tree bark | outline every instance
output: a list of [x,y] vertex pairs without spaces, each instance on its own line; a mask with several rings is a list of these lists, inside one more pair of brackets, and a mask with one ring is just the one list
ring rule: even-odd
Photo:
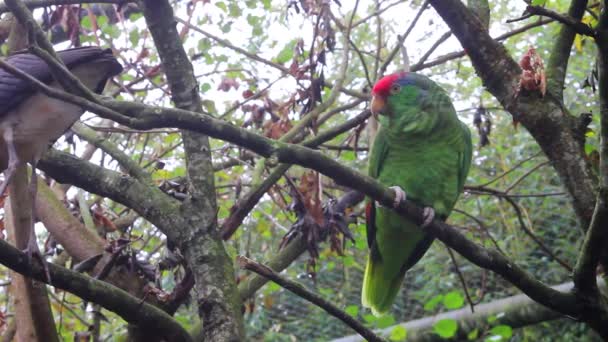
[[[488,330],[495,326],[503,324],[515,329],[565,317],[561,314],[539,304],[524,294],[521,294],[474,306],[476,310],[473,314],[468,307],[421,318],[398,324],[406,329],[408,341],[446,341],[433,332],[433,327],[436,322],[443,319],[455,320],[458,325],[458,331],[456,336],[457,340],[467,340],[467,334],[476,329],[480,331],[479,336],[483,335],[483,330]],[[336,339],[331,342],[358,342],[364,340],[357,334]],[[574,286],[573,282],[569,282],[552,287],[556,290],[563,292],[570,292]],[[378,331],[379,335],[389,335],[395,325]],[[606,283],[598,278],[601,290],[606,291]],[[488,323],[489,317],[497,317],[492,323]]]

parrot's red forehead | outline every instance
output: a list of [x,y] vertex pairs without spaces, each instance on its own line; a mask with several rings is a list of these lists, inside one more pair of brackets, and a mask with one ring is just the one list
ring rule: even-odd
[[396,80],[406,75],[406,72],[400,72],[389,75],[385,76],[378,81],[374,86],[372,91],[372,95],[376,95],[387,96],[389,93],[391,87]]

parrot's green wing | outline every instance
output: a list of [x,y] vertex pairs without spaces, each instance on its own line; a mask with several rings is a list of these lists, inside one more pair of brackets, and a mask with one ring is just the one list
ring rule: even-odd
[[[382,126],[379,128],[374,139],[368,162],[368,174],[373,178],[377,178],[380,173],[384,160],[388,154],[389,146],[386,140],[386,134],[384,134]],[[370,199],[367,204],[366,211],[366,231],[368,246],[372,251],[372,253],[376,253],[375,248],[372,248],[375,238],[376,230],[375,221],[376,213],[375,202]]]
[[472,155],[472,143],[471,134],[469,129],[464,123],[460,122],[460,127],[464,133],[464,147],[463,151],[459,153],[459,162],[460,166],[458,169],[458,194],[462,193],[470,167],[471,163]]
[[382,126],[380,126],[375,136],[369,158],[368,165],[368,175],[376,179],[380,173],[384,160],[388,153],[389,144],[386,142],[387,137]]

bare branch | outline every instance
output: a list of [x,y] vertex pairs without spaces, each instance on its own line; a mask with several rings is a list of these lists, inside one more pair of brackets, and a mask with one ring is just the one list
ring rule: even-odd
[[254,272],[274,282],[284,288],[304,299],[318,306],[333,316],[339,319],[369,341],[378,342],[386,341],[349,315],[321,297],[307,290],[300,284],[282,277],[270,268],[243,256],[238,256],[237,260],[239,263],[240,267]]
[[541,6],[533,6],[529,5],[531,6],[527,6],[526,11],[534,15],[546,16],[555,20],[570,27],[579,34],[588,36],[592,37],[596,37],[597,32],[590,27],[586,24],[580,21],[575,19],[568,15],[562,14],[556,12]]

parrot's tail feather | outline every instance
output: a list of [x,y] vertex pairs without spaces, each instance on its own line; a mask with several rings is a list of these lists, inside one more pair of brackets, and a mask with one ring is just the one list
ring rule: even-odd
[[379,316],[389,311],[398,293],[405,274],[405,269],[397,274],[397,276],[387,280],[383,267],[382,261],[378,260],[372,260],[371,255],[368,259],[363,281],[362,296],[362,305],[371,309],[374,316]]

